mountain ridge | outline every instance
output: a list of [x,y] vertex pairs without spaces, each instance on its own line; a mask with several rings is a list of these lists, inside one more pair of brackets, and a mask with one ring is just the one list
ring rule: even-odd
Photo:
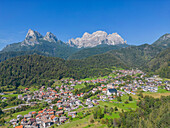
[[120,35],[116,33],[108,34],[104,31],[95,31],[97,32],[92,32],[94,33],[90,34],[86,32],[84,33],[82,37],[77,37],[79,38],[73,39],[73,38],[68,41],[68,44],[73,47],[81,48],[94,47],[98,45],[104,44],[111,45],[122,44],[126,44],[126,40],[125,42],[124,40]]

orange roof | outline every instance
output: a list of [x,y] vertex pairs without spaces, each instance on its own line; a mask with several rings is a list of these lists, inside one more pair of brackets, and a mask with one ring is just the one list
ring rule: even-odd
[[61,103],[63,101],[60,100],[58,101],[57,102],[57,103]]
[[38,113],[43,113],[43,111],[39,111]]
[[42,115],[39,114],[35,117],[40,117]]
[[54,112],[50,112],[49,115],[55,114],[54,113]]
[[23,128],[23,125],[19,125],[21,126],[17,126],[14,128]]
[[32,112],[32,114],[36,114],[36,112]]
[[54,119],[56,117],[53,115],[49,118]]
[[108,90],[106,89],[108,88],[105,88],[101,90],[105,91]]
[[57,108],[60,109],[64,109],[61,107]]

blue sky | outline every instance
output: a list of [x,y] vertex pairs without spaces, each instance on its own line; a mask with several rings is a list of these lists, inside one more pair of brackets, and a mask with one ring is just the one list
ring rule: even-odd
[[57,37],[59,39],[66,42],[68,39],[82,36],[85,31],[91,33],[98,30],[102,30],[108,33],[112,33],[116,32],[122,36],[126,40],[128,44],[132,44],[139,45],[145,43],[152,43],[156,40],[162,35],[166,33],[170,33],[170,0],[67,0],[4,0],[0,0],[0,49],[2,49],[5,45],[16,42],[22,41],[25,37],[28,30],[30,28],[39,32],[44,35],[45,35],[47,31],[54,33]]

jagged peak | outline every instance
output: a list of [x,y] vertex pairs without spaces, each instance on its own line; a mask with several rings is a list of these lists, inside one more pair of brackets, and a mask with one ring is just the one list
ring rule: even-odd
[[58,41],[58,40],[54,34],[50,32],[47,32],[43,39],[51,42],[55,42]]
[[74,47],[75,46],[79,48],[84,47],[94,47],[98,45],[104,44],[113,45],[120,44],[124,44],[127,42],[125,41],[124,41],[120,35],[116,33],[109,34],[109,35],[104,31],[99,30],[99,31],[94,32],[91,34],[90,34],[86,32],[85,32],[81,38],[79,37],[75,39],[70,39],[68,43],[71,44],[69,45]]
[[27,38],[31,37],[34,38],[42,38],[43,36],[38,32],[31,29],[29,29],[27,34],[26,37]]

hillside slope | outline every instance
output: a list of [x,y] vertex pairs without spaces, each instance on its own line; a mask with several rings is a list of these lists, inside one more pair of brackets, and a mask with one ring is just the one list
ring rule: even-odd
[[117,57],[125,63],[127,64],[127,66],[134,68],[139,68],[146,64],[147,63],[157,55],[162,49],[160,48],[158,48],[154,46],[146,44],[144,44],[144,45],[128,47],[123,49],[117,50],[112,50],[108,52],[108,53],[112,54]]
[[165,34],[162,36],[151,45],[153,45],[157,47],[168,48],[170,47],[170,34],[168,33],[166,34]]
[[47,57],[38,55],[31,55],[21,56],[6,60],[6,61],[0,63],[0,91],[7,90],[5,91],[13,90],[17,89],[20,85],[25,86],[40,86],[44,84],[48,84],[47,80],[54,79],[59,79],[63,78],[70,77],[77,79],[86,78],[86,77],[101,76],[108,75],[113,70],[110,70],[113,66],[127,68],[125,64],[123,62],[113,55],[109,54],[103,55],[104,54],[100,55],[93,56],[83,60],[73,60],[67,61],[63,59],[51,57]]
[[151,72],[154,72],[158,74],[162,77],[170,78],[170,48],[167,49],[161,52],[154,58],[149,62],[147,64],[145,68],[145,70],[147,70]]
[[74,59],[83,59],[94,55],[101,54],[107,52],[111,50],[117,50],[123,48],[129,47],[129,45],[125,44],[121,44],[119,45],[99,45],[95,47],[91,48],[85,48],[74,53],[68,57],[69,60]]

